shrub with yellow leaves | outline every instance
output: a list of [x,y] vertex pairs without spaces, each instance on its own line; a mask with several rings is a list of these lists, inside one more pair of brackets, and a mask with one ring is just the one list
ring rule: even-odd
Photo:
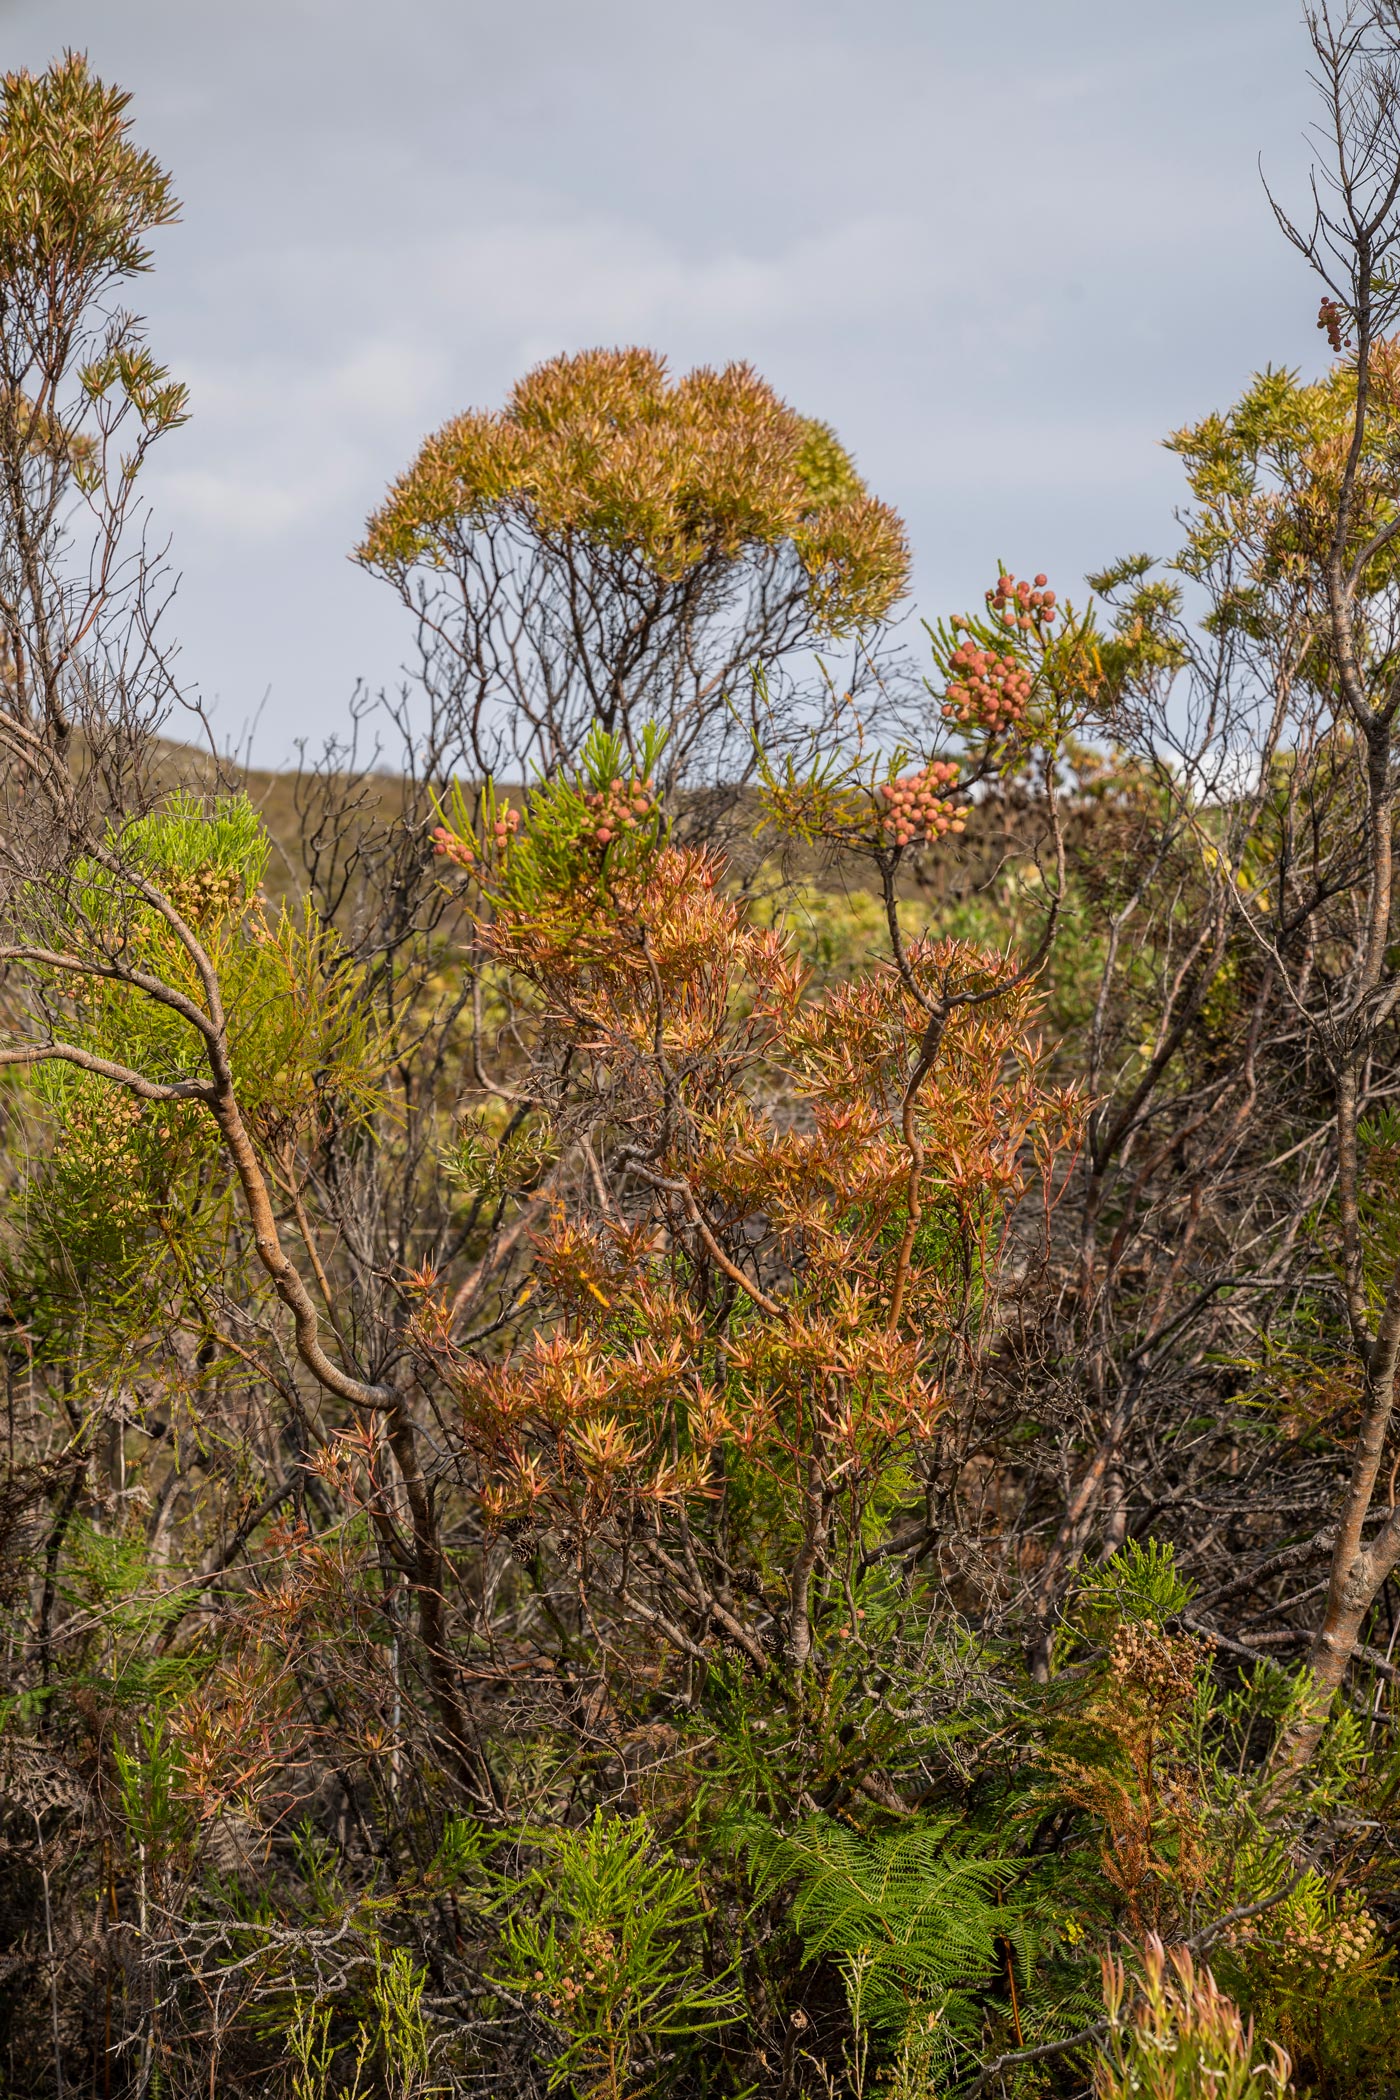
[[468,410],[430,436],[369,521],[356,559],[388,580],[420,618],[427,646],[445,652],[446,681],[458,696],[461,742],[481,772],[499,771],[506,757],[552,769],[575,760],[591,726],[621,734],[631,753],[633,725],[654,718],[670,732],[664,789],[744,747],[730,710],[730,692],[822,640],[862,633],[884,620],[908,585],[909,554],[900,518],[868,492],[831,429],[789,407],[747,363],[672,377],[656,352],[631,347],[556,357],[519,380],[501,411]]

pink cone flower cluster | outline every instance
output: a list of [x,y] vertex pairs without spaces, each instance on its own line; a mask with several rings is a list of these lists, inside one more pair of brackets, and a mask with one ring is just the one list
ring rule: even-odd
[[[477,846],[442,825],[433,831],[432,840],[435,852],[469,872],[477,865],[479,854]],[[521,816],[519,809],[505,805],[498,807],[492,824],[488,828],[481,843],[482,849],[502,849],[520,828]]]
[[597,820],[593,836],[598,843],[606,845],[618,834],[635,830],[639,824],[655,813],[656,806],[652,779],[634,776],[628,782],[614,778],[604,790],[590,794],[586,799]]
[[995,733],[1013,727],[1024,718],[1031,691],[1032,676],[1029,668],[1012,656],[981,649],[970,640],[962,643],[950,658],[950,667],[960,674],[948,687],[942,710],[945,718],[965,727],[980,727]]
[[966,820],[963,811],[942,792],[957,783],[959,768],[949,761],[932,761],[926,768],[882,785],[880,792],[887,806],[880,812],[880,822],[889,840],[897,845],[926,842],[951,832],[962,833]]
[[[943,716],[965,728],[979,727],[995,734],[1014,727],[1024,720],[1034,678],[1030,666],[1018,657],[979,647],[971,635],[972,621],[964,615],[953,618],[953,627],[966,635],[950,658],[950,668],[956,675],[949,685],[943,705]],[[1046,640],[1057,615],[1055,591],[1046,588],[1047,578],[1039,573],[1032,582],[1002,572],[995,587],[985,593],[990,614],[998,624]]]
[[1046,589],[1047,577],[1039,573],[1032,583],[1002,572],[995,588],[987,590],[986,599],[993,614],[1003,625],[1016,627],[1028,633],[1036,629],[1038,623],[1048,627],[1057,617],[1055,591]]

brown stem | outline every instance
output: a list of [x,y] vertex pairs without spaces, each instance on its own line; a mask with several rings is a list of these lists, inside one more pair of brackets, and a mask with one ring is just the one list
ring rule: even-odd
[[812,1579],[825,1542],[827,1526],[827,1504],[822,1481],[820,1442],[816,1440],[809,1456],[804,1501],[805,1516],[803,1540],[792,1571],[786,1641],[788,1660],[794,1672],[799,1672],[805,1667],[811,1652],[810,1596]]
[[921,1183],[926,1154],[917,1129],[917,1098],[923,1083],[935,1064],[947,1024],[948,1010],[942,1003],[934,1010],[925,1029],[918,1054],[904,1094],[901,1112],[901,1128],[910,1163],[907,1184],[905,1227],[896,1259],[889,1322],[893,1329],[901,1319],[918,1227],[922,1218]]

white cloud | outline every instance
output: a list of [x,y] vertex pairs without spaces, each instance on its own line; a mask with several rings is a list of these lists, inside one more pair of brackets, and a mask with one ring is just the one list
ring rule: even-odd
[[215,536],[223,534],[250,542],[280,538],[305,521],[317,506],[316,495],[305,481],[278,484],[269,477],[214,469],[166,472],[156,481],[163,511],[202,527]]
[[[173,165],[186,221],[159,240],[157,272],[140,287],[157,349],[192,386],[194,420],[162,449],[151,492],[188,571],[180,602],[187,662],[209,689],[244,697],[274,688],[263,737],[337,721],[355,675],[391,676],[405,641],[399,615],[345,560],[362,516],[429,429],[465,404],[496,404],[520,369],[562,349],[640,338],[685,364],[749,356],[799,405],[836,423],[877,488],[907,512],[928,603],[963,602],[995,554],[1030,539],[1061,574],[1167,532],[1175,465],[1154,448],[1158,434],[1232,393],[1255,364],[1313,352],[1315,295],[1274,231],[1254,173],[1257,148],[1297,191],[1305,168],[1296,140],[1308,108],[1301,34],[1275,0],[1176,0],[1170,9],[1064,0],[1050,32],[1041,1],[714,0],[705,8],[643,6],[642,0],[397,0],[245,0],[236,10],[199,0],[66,0],[64,34],[132,90],[142,138]],[[57,43],[47,0],[13,0],[5,19],[9,62],[42,64]]]
[[[295,349],[241,359],[175,358],[192,391],[193,421],[153,478],[163,506],[208,530],[273,545],[350,502],[359,510],[405,460],[429,424],[471,400],[494,406],[501,384],[455,395],[452,346],[473,322],[469,370],[512,373],[565,347],[590,342],[699,340],[718,358],[774,329],[846,325],[854,305],[878,296],[883,321],[900,303],[899,271],[909,232],[896,221],[852,222],[768,256],[735,252],[693,259],[647,230],[599,219],[565,228],[514,224],[486,229],[441,247],[425,239],[378,257],[356,256],[353,281],[375,283],[387,303],[404,310],[412,286],[418,340],[380,335],[345,344],[324,364]],[[325,334],[343,317],[325,311],[321,284],[307,289],[303,323]],[[198,465],[176,464],[194,451]]]
[[[161,509],[217,538],[221,533],[249,545],[278,546],[319,518],[360,499],[367,477],[382,469],[384,450],[423,414],[423,405],[441,376],[442,359],[421,346],[379,338],[356,345],[322,369],[293,357],[181,367],[190,382],[197,449],[178,438],[152,471],[152,490]],[[180,455],[196,449],[200,465],[184,465]]]

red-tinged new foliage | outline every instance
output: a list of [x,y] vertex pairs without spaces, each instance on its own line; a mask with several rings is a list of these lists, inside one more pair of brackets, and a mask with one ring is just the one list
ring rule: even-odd
[[[604,1205],[586,1189],[537,1235],[532,1329],[500,1361],[456,1349],[447,1307],[429,1298],[418,1315],[417,1337],[455,1389],[489,1517],[591,1528],[646,1506],[672,1509],[710,1497],[727,1450],[783,1479],[818,1474],[832,1494],[859,1494],[901,1448],[932,1434],[947,1380],[966,1371],[995,1327],[1012,1223],[1029,1188],[1054,1185],[1054,1157],[1077,1139],[1080,1101],[1045,1082],[1033,1030],[1038,997],[1008,959],[952,941],[914,943],[900,967],[877,961],[852,982],[814,992],[789,937],[755,922],[713,853],[663,844],[611,874],[594,856],[553,887],[524,889],[518,870],[553,865],[547,837],[570,791],[549,789],[532,798],[514,865],[481,890],[477,942],[528,994],[536,1045],[533,1093],[561,1145],[584,1134],[612,1163],[619,1198]],[[932,1071],[913,1079],[932,1004],[947,1010]]]

